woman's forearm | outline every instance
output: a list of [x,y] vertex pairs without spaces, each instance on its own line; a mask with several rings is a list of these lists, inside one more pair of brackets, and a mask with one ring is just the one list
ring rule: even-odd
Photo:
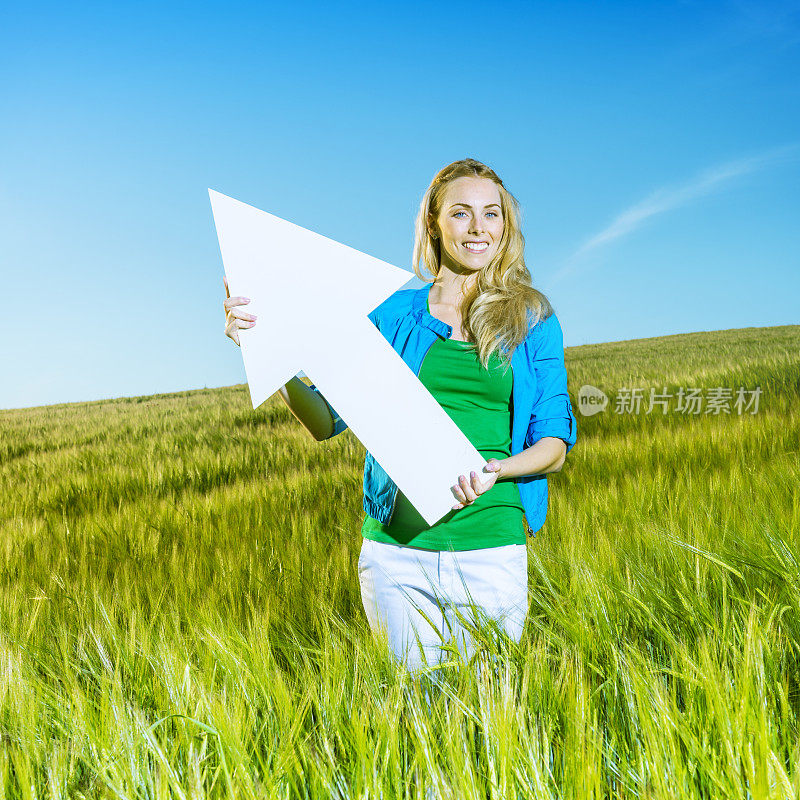
[[318,441],[328,438],[332,434],[334,423],[325,401],[322,397],[296,376],[279,389],[279,393],[292,413],[309,433]]
[[539,474],[545,474],[558,471],[564,463],[566,452],[566,445],[562,439],[554,437],[544,437],[532,446],[517,454],[504,459],[499,459],[500,467],[498,480],[509,479]]

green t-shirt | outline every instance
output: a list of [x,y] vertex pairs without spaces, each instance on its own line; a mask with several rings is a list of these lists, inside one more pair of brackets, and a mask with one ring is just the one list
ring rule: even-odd
[[[481,367],[474,344],[438,337],[424,358],[419,375],[421,381],[485,459],[495,458],[502,459],[510,456],[512,372],[495,353],[487,370]],[[362,526],[362,536],[367,539],[430,550],[466,550],[526,543],[526,534],[523,519],[524,510],[516,483],[512,479],[497,482],[470,505],[449,512],[430,527],[399,490],[391,523],[383,524],[366,514]],[[453,475],[453,485],[459,476]]]

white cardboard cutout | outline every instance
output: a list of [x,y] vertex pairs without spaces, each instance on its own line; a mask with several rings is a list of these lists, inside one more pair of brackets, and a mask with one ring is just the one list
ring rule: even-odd
[[474,469],[483,480],[486,461],[369,319],[367,314],[412,277],[406,271],[278,217],[209,189],[214,219],[231,296],[244,295],[252,301],[242,308],[259,317],[253,329],[239,329],[242,354],[254,410],[302,369],[430,526],[450,511],[456,499],[449,488]]

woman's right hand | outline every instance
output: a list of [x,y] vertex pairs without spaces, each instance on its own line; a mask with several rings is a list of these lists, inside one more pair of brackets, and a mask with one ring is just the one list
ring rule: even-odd
[[239,296],[235,297],[230,296],[227,278],[223,277],[226,293],[226,298],[224,302],[225,317],[225,335],[232,339],[237,345],[241,346],[238,334],[238,329],[243,328],[251,328],[255,325],[256,315],[249,314],[236,308],[237,306],[249,303],[249,298]]

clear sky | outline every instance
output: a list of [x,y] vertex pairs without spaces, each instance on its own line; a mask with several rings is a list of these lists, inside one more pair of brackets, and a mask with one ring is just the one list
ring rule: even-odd
[[0,363],[0,409],[244,383],[241,352],[223,333],[223,272],[208,195],[209,187],[410,270],[414,218],[424,189],[440,167],[468,155],[491,165],[522,204],[527,262],[536,284],[553,302],[567,346],[695,331],[800,323],[800,4],[758,2],[351,3],[70,3],[6,4],[0,12]]

